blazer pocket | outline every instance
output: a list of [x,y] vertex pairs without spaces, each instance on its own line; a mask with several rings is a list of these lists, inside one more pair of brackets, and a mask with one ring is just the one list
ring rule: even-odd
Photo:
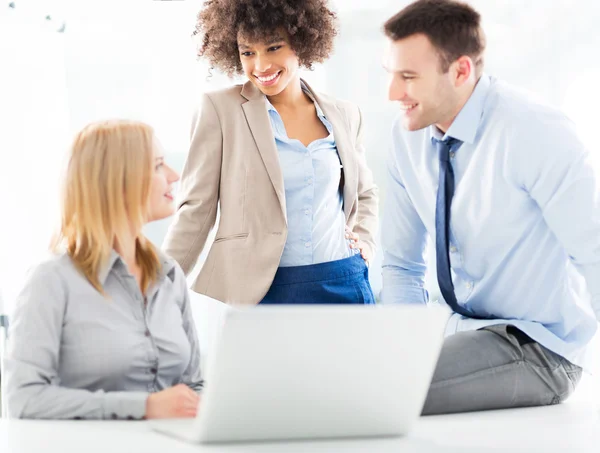
[[249,234],[247,233],[239,233],[241,234],[237,234],[228,236],[220,237],[216,237],[213,243],[217,243],[232,240],[239,239],[243,239],[247,238]]

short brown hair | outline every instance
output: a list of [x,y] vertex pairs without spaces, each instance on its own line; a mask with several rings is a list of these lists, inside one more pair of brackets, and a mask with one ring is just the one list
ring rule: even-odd
[[486,44],[486,39],[481,24],[481,15],[474,9],[465,3],[453,0],[417,0],[406,7],[384,23],[384,32],[386,36],[395,41],[403,39],[416,34],[423,34],[427,36],[440,55],[441,72],[447,72],[451,63],[464,55],[471,57],[475,63],[478,74],[483,70],[483,55]]
[[230,76],[243,73],[239,55],[237,39],[240,31],[248,40],[263,41],[278,29],[284,29],[289,37],[291,46],[298,56],[301,66],[311,69],[313,64],[325,61],[332,51],[334,38],[337,34],[337,16],[327,7],[327,0],[207,0],[202,10],[198,13],[195,34],[202,35],[202,40],[197,56],[207,58],[212,68],[217,68]]

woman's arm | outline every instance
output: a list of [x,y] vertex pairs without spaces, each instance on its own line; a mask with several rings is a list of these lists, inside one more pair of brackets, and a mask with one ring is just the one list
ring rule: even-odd
[[212,101],[208,95],[204,95],[201,107],[194,118],[192,129],[190,150],[182,174],[180,193],[178,197],[178,209],[174,220],[170,227],[162,247],[166,254],[174,258],[179,264],[186,275],[192,270],[205,244],[210,231],[215,224],[217,211],[220,179],[223,141],[221,126],[218,116]]
[[352,126],[356,126],[356,131],[355,148],[358,167],[358,202],[357,219],[355,224],[352,228],[353,232],[358,234],[361,244],[361,251],[364,258],[368,261],[372,260],[376,250],[375,237],[378,227],[378,216],[379,202],[378,189],[373,180],[373,175],[366,162],[365,148],[363,144],[363,127],[362,114],[359,108],[355,106],[355,113],[352,117]]
[[6,360],[6,394],[9,416],[17,418],[62,419],[84,418],[89,419],[111,419],[144,418],[148,392],[107,392],[101,391],[91,392],[86,390],[61,387],[58,372],[60,360],[61,340],[69,294],[65,281],[56,268],[56,262],[48,261],[35,268],[29,275],[24,287],[18,298],[9,333],[8,350]]

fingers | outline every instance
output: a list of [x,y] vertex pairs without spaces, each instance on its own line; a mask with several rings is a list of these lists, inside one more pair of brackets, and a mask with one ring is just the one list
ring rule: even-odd
[[176,386],[179,394],[180,400],[183,405],[191,407],[197,407],[200,398],[198,394],[186,385],[180,384]]
[[191,404],[189,405],[197,406],[199,402],[199,395],[188,387],[186,385],[186,390],[185,395],[184,393],[186,403]]
[[178,416],[185,417],[195,417],[197,413],[198,408],[200,399],[199,395],[187,386],[182,384],[179,390],[182,398],[181,405],[178,411]]
[[195,408],[193,409],[185,410],[185,411],[181,413],[181,417],[186,418],[192,418],[196,417],[197,413],[197,409]]
[[192,418],[196,416],[197,414],[197,408],[195,407],[182,407],[177,410],[173,415],[174,418]]
[[188,403],[181,408],[183,413],[190,414],[194,414],[197,412],[198,408],[198,404],[194,404]]
[[346,238],[352,240],[350,241],[358,242],[359,240],[359,234],[352,231],[347,228],[346,227],[346,232],[345,236]]
[[365,242],[358,242],[350,245],[350,247],[354,249],[358,249],[360,252],[361,256],[365,262],[369,263],[369,257],[366,252],[365,246]]
[[185,416],[190,417],[195,417],[197,413],[199,405],[200,399],[199,395],[195,392],[190,389],[192,393],[189,397],[184,406]]
[[358,235],[358,233],[355,233],[351,231],[347,233],[346,234],[346,239],[350,239],[354,241],[358,241],[360,238]]
[[352,240],[350,244],[350,248],[355,249],[359,249],[362,253],[362,251],[364,247],[364,243],[360,241],[354,241]]
[[198,396],[199,395],[188,386],[184,384],[180,383],[173,387],[175,390],[176,388],[178,392],[182,392],[180,394],[184,395],[191,398],[192,397],[197,398]]

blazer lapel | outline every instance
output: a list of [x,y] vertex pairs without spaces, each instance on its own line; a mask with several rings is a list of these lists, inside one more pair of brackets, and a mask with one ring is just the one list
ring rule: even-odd
[[303,81],[322,110],[325,116],[332,125],[336,144],[339,156],[342,163],[344,180],[343,193],[343,207],[346,220],[348,220],[354,203],[357,197],[356,195],[358,187],[358,169],[354,151],[351,139],[351,132],[344,115],[334,102],[320,96],[304,81]]
[[258,149],[279,201],[284,217],[286,216],[286,208],[284,182],[277,149],[266,106],[264,96],[251,82],[248,82],[243,85],[241,95],[249,100],[241,105],[248,124]]

